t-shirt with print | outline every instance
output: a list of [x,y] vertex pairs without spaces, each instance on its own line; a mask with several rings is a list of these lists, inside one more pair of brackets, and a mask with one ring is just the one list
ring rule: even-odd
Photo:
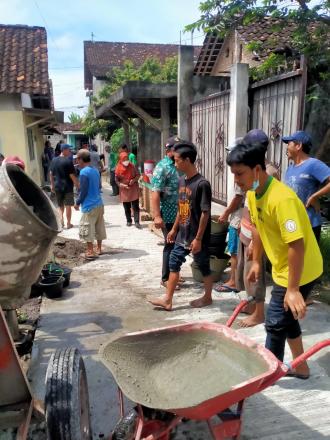
[[172,160],[172,159],[167,156],[157,164],[154,170],[152,180],[151,182],[153,191],[160,192],[160,198],[161,196],[160,205],[162,218],[165,223],[174,223],[177,214],[178,194],[178,188],[179,180],[178,173]]
[[[176,243],[188,248],[197,235],[202,212],[211,212],[211,206],[212,196],[210,183],[201,175],[198,173],[189,180],[182,176],[179,181],[179,200],[178,207],[180,219],[179,228],[176,240]],[[210,238],[211,222],[211,216],[209,216],[208,223],[202,239],[202,245],[207,246]]]
[[258,231],[266,254],[272,265],[272,274],[274,282],[280,286],[287,287],[288,283],[288,244],[299,239],[303,238],[304,242],[304,264],[300,282],[301,286],[306,284],[316,279],[322,274],[323,268],[323,264],[322,257],[305,208],[301,201],[293,191],[283,183],[269,176],[263,193],[258,195],[253,191],[247,191],[248,205],[252,222]]
[[[314,158],[310,158],[298,165],[292,165],[288,167],[285,176],[285,183],[296,193],[303,203],[305,205],[309,197],[319,189],[322,183],[324,183],[330,176],[330,168],[320,160]],[[311,205],[307,210],[312,227],[320,226],[322,222],[320,213],[316,211]]]
[[72,160],[66,157],[62,156],[58,156],[53,159],[50,166],[50,170],[54,178],[55,190],[60,192],[67,193],[73,193],[73,182],[71,178],[70,179],[70,174],[76,175],[75,170]]

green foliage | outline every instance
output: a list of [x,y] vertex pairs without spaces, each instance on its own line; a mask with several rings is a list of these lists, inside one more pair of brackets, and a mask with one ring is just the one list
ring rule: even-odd
[[95,118],[93,110],[93,107],[89,106],[87,113],[84,117],[82,121],[83,125],[82,124],[82,129],[85,135],[93,139],[97,134],[101,134],[105,140],[109,140],[110,136],[110,131],[109,129],[112,124],[112,122],[108,120],[98,119]]
[[[112,148],[112,151],[117,152],[118,152],[119,148],[124,142],[124,131],[122,127],[117,129],[113,132],[113,133],[110,139],[111,144]],[[138,141],[137,137],[137,133],[134,129],[130,129],[130,145],[127,147],[137,147]]]
[[285,56],[271,53],[260,66],[256,67],[249,68],[250,76],[253,81],[259,81],[266,78],[279,74],[284,68],[286,61]]
[[72,112],[68,117],[69,122],[73,124],[79,123],[82,122],[82,118],[79,114]]
[[161,64],[157,59],[151,58],[147,58],[141,66],[136,68],[130,59],[125,61],[122,67],[116,67],[108,74],[107,83],[100,91],[97,98],[97,105],[102,105],[110,95],[129,81],[146,81],[154,83],[177,82],[177,57],[171,57],[166,59],[164,64]]
[[325,281],[329,282],[330,280],[330,229],[329,225],[322,227],[320,242],[320,248],[323,258],[323,264],[324,270],[322,278],[324,282]]

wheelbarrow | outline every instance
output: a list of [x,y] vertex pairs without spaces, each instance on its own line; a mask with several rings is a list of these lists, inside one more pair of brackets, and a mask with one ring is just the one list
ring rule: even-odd
[[[110,342],[101,349],[102,361],[111,372],[118,385],[120,414],[120,419],[111,435],[111,440],[169,440],[171,432],[183,419],[203,420],[207,422],[212,438],[218,440],[230,438],[239,439],[242,422],[243,405],[246,398],[267,388],[322,348],[330,345],[330,338],[315,345],[289,364],[282,363],[270,351],[239,332],[229,328],[240,310],[248,303],[243,300],[237,307],[226,325],[206,322],[190,323],[131,333]],[[135,403],[135,408],[126,415],[124,406],[124,395]]]

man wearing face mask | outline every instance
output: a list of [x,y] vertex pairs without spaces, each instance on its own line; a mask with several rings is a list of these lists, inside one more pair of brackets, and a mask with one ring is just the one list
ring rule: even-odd
[[157,229],[161,229],[164,237],[163,259],[161,283],[165,288],[170,274],[169,266],[169,260],[171,251],[174,247],[174,243],[167,242],[167,235],[172,228],[176,218],[177,213],[179,177],[175,166],[173,146],[180,140],[176,135],[168,139],[165,145],[165,156],[155,167],[151,183],[152,185],[152,194],[151,199],[154,218],[154,224]]
[[[233,149],[227,157],[227,163],[230,167],[236,182],[243,191],[247,191],[248,206],[254,228],[252,229],[253,251],[253,261],[247,278],[251,282],[259,281],[264,251],[272,264],[272,276],[274,284],[265,322],[265,326],[267,334],[266,346],[279,360],[283,361],[285,345],[287,339],[294,359],[303,353],[303,347],[301,330],[298,320],[304,318],[306,311],[305,299],[311,290],[316,279],[322,274],[323,268],[322,257],[305,208],[303,204],[294,192],[283,183],[278,181],[266,173],[265,159],[265,150],[258,145],[246,145],[242,144]],[[302,379],[309,379],[309,369],[307,363],[303,362],[294,370],[290,370],[290,375]]]
[[119,192],[120,200],[123,204],[124,209],[127,222],[127,226],[132,226],[131,208],[133,208],[134,216],[135,228],[141,229],[139,218],[139,190],[138,181],[140,176],[135,166],[129,162],[128,152],[121,152],[119,156],[119,161],[116,167],[115,172],[115,176],[116,182],[119,188]]

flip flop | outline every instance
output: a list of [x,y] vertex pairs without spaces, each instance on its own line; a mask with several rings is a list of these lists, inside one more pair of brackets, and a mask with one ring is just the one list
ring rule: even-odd
[[306,380],[309,379],[310,375],[311,374],[303,374],[297,373],[297,372],[293,370],[289,370],[286,375],[288,377],[294,377],[302,380]]
[[235,288],[231,287],[226,284],[220,284],[216,285],[215,286],[213,289],[218,292],[230,292],[239,293],[239,290]]

